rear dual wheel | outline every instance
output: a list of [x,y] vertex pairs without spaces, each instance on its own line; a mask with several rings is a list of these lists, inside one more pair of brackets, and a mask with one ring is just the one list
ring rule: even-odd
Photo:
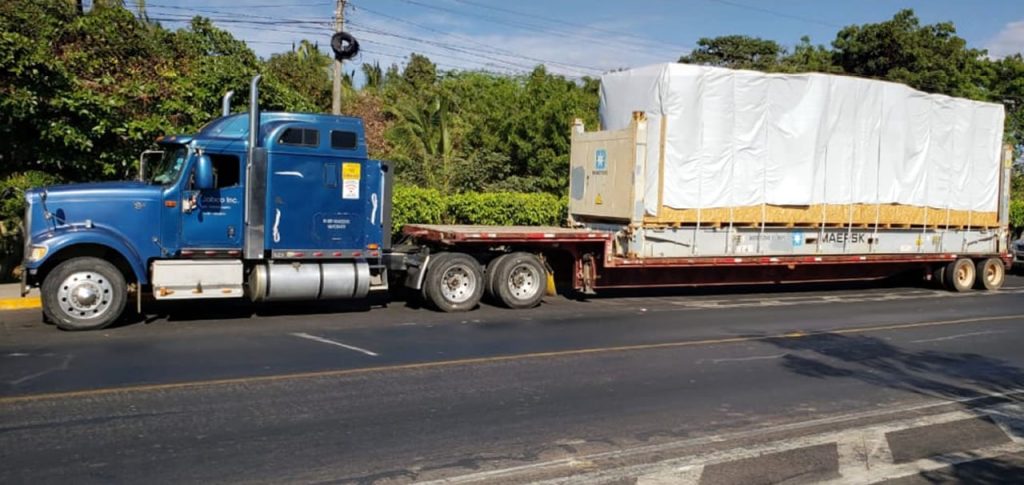
[[547,272],[543,263],[536,255],[524,252],[517,252],[503,255],[491,261],[487,268],[487,275],[488,283],[487,292],[489,296],[499,303],[509,308],[516,309],[531,308],[537,306],[541,301],[545,292],[547,281]]
[[1005,266],[1002,260],[998,258],[988,258],[977,262],[975,266],[976,272],[976,277],[975,288],[987,290],[997,290],[1002,286],[1005,280],[1006,270]]
[[1005,267],[1001,259],[995,258],[982,259],[976,262],[966,258],[962,258],[948,264],[940,269],[936,270],[936,273],[945,287],[952,291],[959,292],[965,292],[972,288],[988,290],[998,290],[1005,281]]

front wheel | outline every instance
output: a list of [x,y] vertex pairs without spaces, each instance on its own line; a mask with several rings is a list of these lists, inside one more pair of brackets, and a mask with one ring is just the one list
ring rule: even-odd
[[485,282],[482,268],[475,259],[467,255],[459,253],[438,253],[430,262],[424,282],[423,293],[429,303],[439,310],[446,312],[454,312],[471,310],[477,306],[482,296]]
[[106,327],[119,318],[127,302],[127,286],[124,276],[116,267],[107,261],[93,257],[78,257],[62,262],[47,275],[43,282],[41,294],[44,317],[52,321],[60,328],[66,330],[94,330]]

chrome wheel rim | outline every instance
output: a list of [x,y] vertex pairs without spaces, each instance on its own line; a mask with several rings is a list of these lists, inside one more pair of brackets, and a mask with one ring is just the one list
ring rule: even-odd
[[113,298],[113,288],[108,279],[99,273],[88,271],[74,273],[67,277],[61,284],[58,291],[58,301],[60,309],[66,314],[76,319],[93,319],[101,317],[110,309]]
[[475,273],[467,265],[459,264],[448,268],[442,276],[441,289],[443,297],[448,301],[454,303],[462,303],[471,299],[476,290],[477,280]]
[[533,266],[523,263],[515,266],[510,272],[507,283],[508,290],[513,297],[518,300],[527,300],[536,295],[540,288],[540,274]]

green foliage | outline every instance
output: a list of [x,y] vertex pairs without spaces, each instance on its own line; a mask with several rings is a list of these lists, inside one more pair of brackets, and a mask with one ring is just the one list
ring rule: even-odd
[[397,234],[401,229],[403,225],[414,223],[427,224],[439,224],[445,221],[447,206],[446,201],[437,189],[426,189],[412,186],[396,185],[393,192],[392,203],[392,233]]
[[[267,68],[245,44],[205,19],[195,18],[188,28],[172,32],[133,14],[117,2],[98,2],[87,14],[76,14],[72,2],[55,1],[11,0],[0,6],[0,176],[29,169],[60,173],[70,181],[125,179],[135,172],[137,157],[158,135],[194,131],[219,113],[219,97],[228,89],[244,92],[252,75]],[[316,101],[299,92],[276,72],[268,72],[262,103],[269,109],[314,110]]]
[[741,69],[768,70],[775,70],[779,64],[785,50],[781,45],[774,41],[743,35],[727,35],[713,38],[702,38],[698,40],[696,48],[688,54],[681,57],[678,62]]
[[52,185],[59,183],[60,179],[56,176],[48,173],[37,171],[27,171],[9,175],[0,181],[0,216],[0,220],[7,221],[21,221],[25,208],[24,194],[27,189]]
[[965,40],[957,35],[954,25],[950,22],[922,26],[913,10],[901,10],[890,20],[878,23],[846,27],[839,31],[833,44],[835,63],[848,73],[869,77],[902,82],[919,89],[957,96],[975,97],[980,94],[977,83],[985,53],[981,50],[967,48]]
[[[8,253],[15,249],[20,248],[22,240],[19,228],[22,223],[25,206],[24,192],[29,188],[53,185],[61,180],[57,177],[48,173],[37,171],[27,171],[8,175],[0,181],[0,252]],[[0,274],[0,280],[8,276]]]
[[1020,232],[1021,229],[1024,229],[1024,200],[1012,200],[1010,204],[1009,221],[1010,226],[1015,229],[1016,232]]
[[482,193],[468,192],[451,196],[447,205],[447,214],[453,223],[463,224],[544,226],[562,225],[566,218],[567,199],[544,193],[534,193],[492,192]]
[[567,198],[544,193],[490,192],[486,193],[470,192],[448,195],[437,190],[401,185],[397,185],[394,192],[392,214],[392,233],[398,235],[403,225],[414,223],[425,224],[472,224],[495,225],[561,225],[567,218]]

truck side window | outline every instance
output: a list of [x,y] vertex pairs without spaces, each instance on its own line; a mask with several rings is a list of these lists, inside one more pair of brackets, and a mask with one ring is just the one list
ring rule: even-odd
[[239,157],[233,155],[213,154],[210,157],[214,169],[215,177],[215,184],[216,188],[224,188],[239,185],[240,181],[240,167],[241,165]]
[[331,147],[335,149],[355,149],[357,146],[357,137],[356,133],[347,131],[335,131],[331,130]]
[[315,147],[319,146],[319,131],[315,129],[297,128],[289,128],[280,136],[279,143],[289,145]]

